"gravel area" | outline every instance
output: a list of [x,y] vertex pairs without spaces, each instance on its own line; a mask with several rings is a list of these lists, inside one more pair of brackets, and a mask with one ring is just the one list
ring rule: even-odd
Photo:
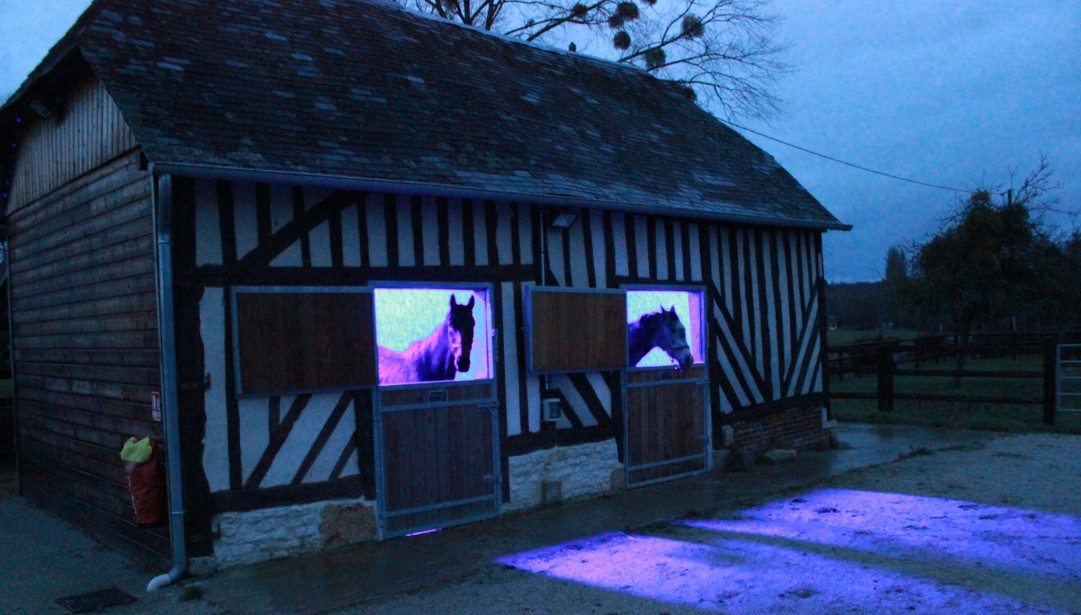
[[364,604],[341,613],[407,614],[412,613],[615,613],[672,614],[714,612],[751,613],[1019,613],[1081,613],[1081,437],[1052,435],[1001,436],[983,444],[936,452],[917,448],[894,463],[852,472],[799,490],[764,498],[761,504],[606,534],[507,556],[478,574],[447,584]]

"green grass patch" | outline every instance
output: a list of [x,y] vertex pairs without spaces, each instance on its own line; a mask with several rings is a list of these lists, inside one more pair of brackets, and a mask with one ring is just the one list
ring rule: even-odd
[[828,342],[831,347],[841,345],[847,345],[863,341],[878,340],[889,338],[896,339],[911,339],[918,336],[918,331],[911,329],[867,330],[861,330],[835,329],[828,331]]

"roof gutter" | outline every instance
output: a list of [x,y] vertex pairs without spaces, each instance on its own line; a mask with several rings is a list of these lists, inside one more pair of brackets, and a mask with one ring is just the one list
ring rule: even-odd
[[472,198],[527,201],[543,205],[580,207],[584,206],[625,212],[658,215],[677,215],[693,218],[724,222],[826,231],[832,230],[849,231],[853,226],[837,222],[832,222],[771,218],[742,214],[721,214],[675,207],[670,208],[636,205],[632,203],[594,199],[585,196],[521,193],[403,180],[390,180],[326,174],[251,169],[247,168],[185,163],[151,162],[149,166],[151,174],[170,174],[183,176],[268,183],[302,184],[336,189],[407,193],[450,198]]
[[169,525],[173,564],[169,571],[152,579],[146,587],[149,592],[176,582],[187,569],[185,518],[182,489],[181,447],[177,377],[171,249],[172,205],[172,184],[170,175],[159,177],[151,174],[157,253],[157,304],[163,401],[164,435],[166,445],[167,487],[170,514]]

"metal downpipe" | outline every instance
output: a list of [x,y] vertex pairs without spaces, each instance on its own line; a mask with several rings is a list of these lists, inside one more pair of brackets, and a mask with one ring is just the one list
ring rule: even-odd
[[165,175],[152,180],[156,236],[157,262],[157,289],[159,344],[161,356],[161,371],[164,437],[166,445],[167,487],[170,518],[169,522],[173,564],[169,571],[152,579],[146,588],[149,592],[174,583],[183,575],[187,568],[185,520],[182,490],[178,394],[175,343],[172,263],[171,254],[172,202],[171,176]]

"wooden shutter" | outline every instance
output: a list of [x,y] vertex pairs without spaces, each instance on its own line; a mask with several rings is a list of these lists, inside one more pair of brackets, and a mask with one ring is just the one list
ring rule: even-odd
[[238,395],[261,395],[340,390],[376,385],[377,380],[373,293],[368,289],[272,289],[239,288],[234,290],[234,332]]
[[626,296],[622,290],[576,290],[527,287],[527,328],[529,369],[535,372],[562,372],[619,369],[625,367],[627,360]]

